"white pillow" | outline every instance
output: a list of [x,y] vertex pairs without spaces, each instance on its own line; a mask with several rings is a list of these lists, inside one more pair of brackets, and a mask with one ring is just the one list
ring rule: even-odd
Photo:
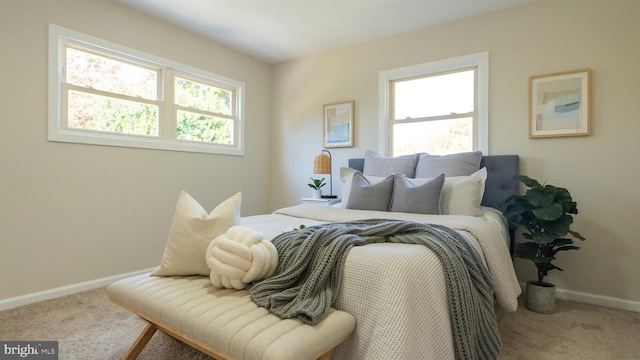
[[152,275],[166,276],[183,275],[199,275],[210,276],[210,270],[206,262],[206,252],[210,242],[218,236],[226,233],[228,229],[235,225],[240,225],[241,191],[234,195],[220,204],[208,215],[201,205],[186,192],[182,190],[178,199],[167,243],[159,266],[153,271]]
[[359,170],[347,167],[341,167],[340,170],[340,178],[343,183],[347,180],[345,179],[352,177],[355,172]]
[[[487,174],[486,168],[483,168],[468,176],[446,177],[441,192],[441,205],[440,209],[442,215],[456,215],[480,216],[484,215],[480,207],[484,193]],[[429,178],[409,179],[415,185],[419,185],[430,180]]]
[[442,205],[441,208],[442,214],[457,215],[482,216],[483,213],[480,207],[484,193],[485,185],[487,174],[486,168],[483,168],[469,176],[449,177],[445,178],[441,196]]

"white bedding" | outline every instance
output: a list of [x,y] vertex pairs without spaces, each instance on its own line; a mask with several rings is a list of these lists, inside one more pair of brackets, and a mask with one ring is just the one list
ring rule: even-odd
[[[356,332],[334,351],[333,359],[454,359],[454,354],[445,281],[438,258],[424,246],[403,244],[383,243],[352,248],[346,260],[342,288],[335,308],[353,314],[357,320]],[[302,225],[309,226],[329,222],[376,218],[402,219],[444,225],[456,230],[469,239],[481,255],[493,279],[495,296],[500,307],[507,311],[515,311],[517,307],[517,298],[521,291],[512,264],[505,237],[506,232],[499,215],[487,209],[482,217],[443,215],[425,215],[390,212],[367,211],[304,204],[278,210],[273,214],[242,217],[242,225],[260,231],[268,238],[273,238],[285,229]]]

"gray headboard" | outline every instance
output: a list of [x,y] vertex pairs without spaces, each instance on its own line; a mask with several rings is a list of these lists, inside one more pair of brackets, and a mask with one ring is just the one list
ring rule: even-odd
[[[487,171],[487,177],[484,196],[483,195],[482,205],[499,209],[499,204],[504,200],[510,196],[519,193],[519,187],[518,182],[513,180],[513,176],[519,174],[519,155],[488,155],[482,157],[480,167],[486,167]],[[348,167],[362,171],[364,166],[364,158],[348,159]],[[513,252],[514,232],[514,227],[510,225],[511,241],[510,248]]]

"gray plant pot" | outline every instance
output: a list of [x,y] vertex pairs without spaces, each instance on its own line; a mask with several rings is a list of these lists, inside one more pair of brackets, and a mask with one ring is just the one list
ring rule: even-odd
[[526,308],[537,313],[548,314],[554,313],[555,309],[555,285],[545,282],[541,285],[531,281],[527,281],[526,288],[526,299],[525,304]]

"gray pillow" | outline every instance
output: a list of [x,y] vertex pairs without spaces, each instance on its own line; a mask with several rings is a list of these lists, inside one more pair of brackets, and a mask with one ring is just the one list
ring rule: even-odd
[[446,155],[433,155],[426,153],[419,154],[418,161],[414,178],[427,178],[434,177],[443,172],[446,177],[459,176],[468,176],[479,170],[482,154],[481,150],[480,151],[469,152]]
[[394,183],[394,189],[390,211],[395,212],[415,213],[424,214],[431,214],[440,215],[440,207],[441,193],[445,178],[443,173],[419,185],[415,185],[402,175],[396,175]]
[[378,176],[386,176],[394,174],[400,174],[411,178],[415,177],[415,170],[417,162],[417,154],[406,155],[394,157],[389,157],[380,155],[367,149],[364,159],[364,164],[362,173],[365,175]]
[[370,210],[381,211],[389,211],[389,208],[393,191],[394,177],[395,176],[391,175],[375,185],[371,185],[367,179],[359,171],[353,174],[354,176],[352,180],[351,189],[346,209]]

